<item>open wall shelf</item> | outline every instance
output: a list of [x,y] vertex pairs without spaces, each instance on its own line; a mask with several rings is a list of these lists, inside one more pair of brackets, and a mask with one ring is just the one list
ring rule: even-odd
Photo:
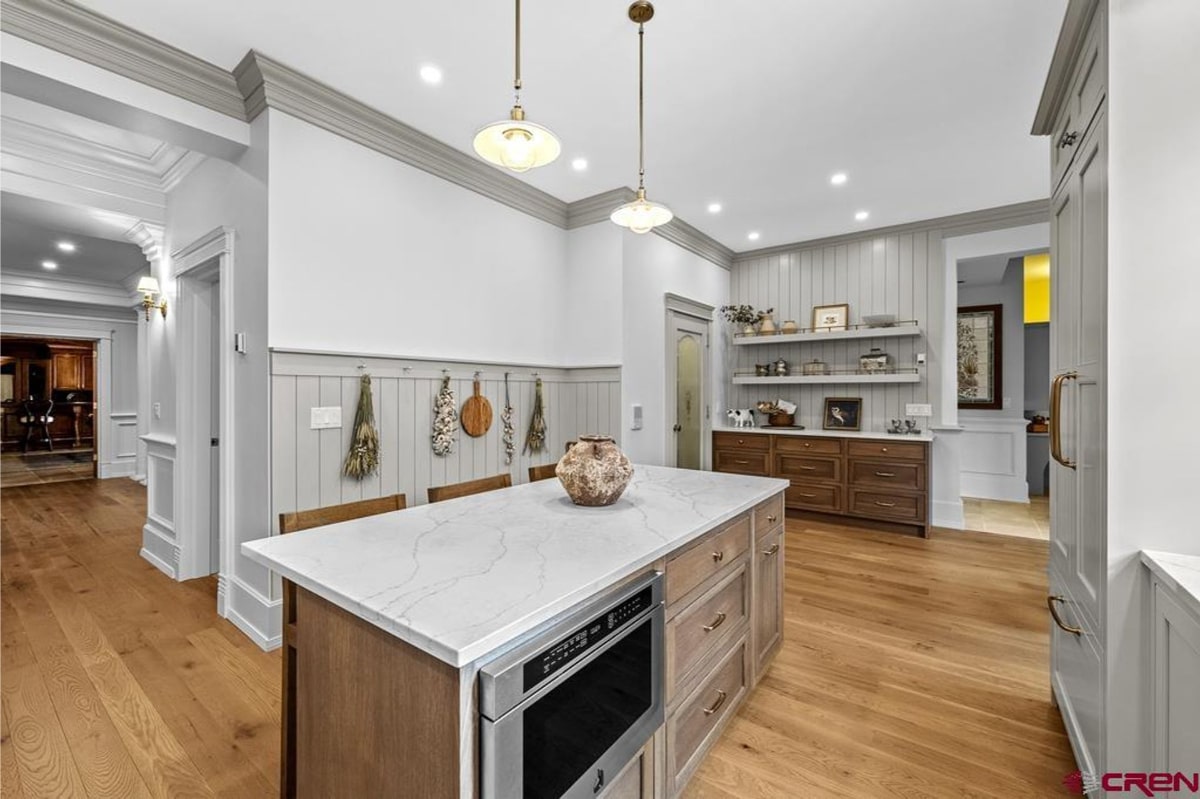
[[768,376],[764,377],[754,376],[735,376],[732,381],[736,385],[778,385],[801,384],[861,384],[884,383],[918,383],[921,379],[920,372],[913,371],[894,373],[853,373],[814,375],[793,375],[784,377]]
[[831,341],[839,340],[912,337],[920,336],[923,332],[916,321],[899,322],[892,326],[884,327],[855,326],[843,331],[812,331],[808,330],[789,334],[780,333],[750,336],[746,335],[736,335],[731,342],[738,346]]

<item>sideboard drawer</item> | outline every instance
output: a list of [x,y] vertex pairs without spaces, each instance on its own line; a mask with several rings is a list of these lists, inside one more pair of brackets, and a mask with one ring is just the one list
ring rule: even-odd
[[698,663],[715,650],[721,642],[728,639],[730,632],[739,629],[748,616],[749,587],[748,570],[744,565],[691,604],[667,624],[668,661],[671,665],[671,680],[667,700],[672,700],[673,690],[693,668]]
[[756,507],[754,511],[755,535],[760,536],[767,534],[784,521],[784,503],[782,494],[779,494]]
[[768,435],[760,434],[743,434],[727,432],[714,432],[714,449],[750,450],[763,451],[769,450],[771,440]]
[[850,510],[851,514],[911,522],[925,522],[925,494],[905,494],[855,489],[851,489]]
[[705,538],[680,554],[668,560],[665,567],[666,583],[666,599],[669,612],[671,605],[741,556],[749,548],[750,526],[750,517],[746,514],[721,530]]
[[714,471],[759,476],[770,476],[769,453],[764,451],[735,451],[719,449],[714,451]]
[[837,438],[829,438],[781,436],[777,436],[776,445],[777,452],[789,452],[825,455],[840,455],[842,451],[843,441]]
[[667,734],[668,795],[675,795],[692,773],[715,738],[722,723],[739,705],[748,687],[749,680],[746,668],[746,640],[743,638],[667,720]]
[[786,502],[789,507],[837,513],[843,511],[841,498],[842,490],[840,486],[830,485],[793,485],[785,490]]
[[885,458],[923,461],[926,457],[926,444],[919,442],[865,441],[848,441],[848,453],[850,457]]
[[926,485],[926,467],[924,463],[851,460],[848,467],[850,486],[899,488],[909,490],[924,490]]
[[833,457],[814,457],[805,455],[785,453],[777,453],[775,457],[775,465],[774,476],[793,480],[835,482],[841,482],[842,459]]

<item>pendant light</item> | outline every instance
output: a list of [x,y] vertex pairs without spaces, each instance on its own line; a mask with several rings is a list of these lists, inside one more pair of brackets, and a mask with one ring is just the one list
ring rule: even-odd
[[556,136],[546,128],[526,120],[523,108],[520,104],[521,78],[521,40],[520,36],[521,0],[515,0],[516,17],[515,40],[515,76],[514,80],[515,102],[509,118],[485,126],[476,133],[473,143],[475,151],[485,160],[518,173],[550,163],[560,155],[561,146]]
[[638,25],[639,49],[639,179],[637,192],[634,200],[619,207],[613,211],[610,218],[616,224],[627,227],[635,233],[643,234],[658,226],[665,224],[673,218],[673,213],[666,206],[647,200],[644,181],[644,26],[654,15],[653,5],[647,0],[636,0],[628,9],[628,17]]

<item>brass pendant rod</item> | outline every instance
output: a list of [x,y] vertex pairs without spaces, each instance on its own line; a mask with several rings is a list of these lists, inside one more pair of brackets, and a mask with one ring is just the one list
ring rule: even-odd
[[639,118],[639,189],[644,189],[644,59],[644,24],[639,23],[638,33],[639,37],[639,106],[638,110]]
[[516,105],[520,104],[519,94],[522,86],[521,79],[521,4],[520,0],[515,0],[515,39],[514,72],[515,76],[514,81],[514,89],[516,96]]

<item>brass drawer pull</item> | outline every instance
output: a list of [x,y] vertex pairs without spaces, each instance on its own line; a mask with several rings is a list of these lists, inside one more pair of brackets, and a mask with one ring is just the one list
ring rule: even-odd
[[779,544],[777,543],[762,552],[763,556],[768,557],[775,555],[779,550]]
[[746,460],[735,460],[734,463],[741,465],[749,465],[750,462]]
[[888,478],[895,477],[897,473],[891,472],[887,472],[875,471],[875,476]]
[[1047,597],[1047,606],[1052,617],[1056,624],[1063,630],[1074,635],[1078,636],[1083,633],[1083,628],[1066,624],[1058,614],[1055,602],[1064,602],[1065,598],[1060,595],[1051,595]]
[[811,443],[809,442],[805,442],[804,445],[805,448],[809,448],[811,447]]
[[773,523],[777,521],[778,517],[774,515],[769,515],[765,518],[767,518],[768,523]]
[[718,613],[714,620],[711,624],[703,626],[703,630],[706,632],[712,632],[723,624],[726,619],[726,613],[722,611]]
[[800,496],[806,498],[814,498],[817,496],[814,494],[810,493],[800,492]]
[[745,443],[744,440],[745,439],[738,439],[737,442],[739,445],[743,445]]
[[718,690],[718,697],[714,704],[707,708],[703,711],[706,716],[709,716],[717,712],[717,711],[723,704],[727,695],[724,690]]
[[805,471],[815,471],[817,467],[813,466],[801,465],[798,468]]
[[725,556],[723,551],[714,551],[712,554],[712,558],[715,563],[722,562]]
[[896,503],[892,502],[875,501],[874,504],[880,507],[885,507],[890,508],[896,506]]
[[885,446],[886,447],[881,447],[881,452],[885,453],[888,452],[888,448]]

